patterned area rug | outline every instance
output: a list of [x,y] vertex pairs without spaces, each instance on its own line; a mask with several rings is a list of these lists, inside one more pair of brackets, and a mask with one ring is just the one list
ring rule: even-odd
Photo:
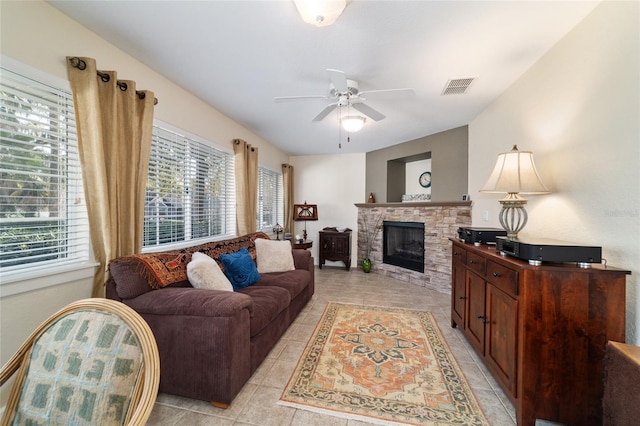
[[425,311],[334,303],[329,303],[280,399],[280,404],[343,417],[384,424],[447,425],[489,425],[467,382],[444,340],[431,314]]

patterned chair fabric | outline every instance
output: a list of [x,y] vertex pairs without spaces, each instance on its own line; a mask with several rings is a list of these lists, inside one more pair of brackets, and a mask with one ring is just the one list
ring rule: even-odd
[[[131,419],[140,400],[141,384],[147,380],[151,381],[152,409],[159,383],[159,364],[157,348],[152,334],[140,336],[140,328],[148,327],[139,316],[133,324],[120,314],[95,306],[87,306],[64,311],[53,316],[27,341],[20,372],[13,390],[3,420],[18,425],[64,424],[73,425],[125,425]],[[102,299],[90,299],[95,304],[117,304],[116,308],[125,311],[127,315],[138,314],[118,302]],[[4,371],[11,362],[3,368],[2,383],[4,383]],[[158,371],[149,375],[149,367]]]

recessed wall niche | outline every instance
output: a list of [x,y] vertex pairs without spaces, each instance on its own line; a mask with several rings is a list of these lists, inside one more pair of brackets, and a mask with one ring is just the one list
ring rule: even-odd
[[416,189],[419,176],[424,171],[431,171],[431,151],[418,154],[394,159],[387,161],[387,202],[401,202],[404,194],[416,192],[417,193],[431,194],[431,188],[424,188]]
[[412,159],[419,160],[424,157],[431,156],[431,170],[433,183],[431,189],[431,202],[455,202],[461,200],[461,194],[468,194],[468,126],[463,126],[372,151],[366,153],[366,170],[365,187],[362,194],[362,200],[366,201],[369,194],[373,192],[377,203],[398,203],[401,199],[407,178],[405,172],[406,159]]

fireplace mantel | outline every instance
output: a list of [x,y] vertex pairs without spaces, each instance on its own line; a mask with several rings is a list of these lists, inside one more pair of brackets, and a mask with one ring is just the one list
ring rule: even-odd
[[355,203],[354,205],[359,208],[375,208],[398,207],[404,207],[408,208],[419,207],[460,207],[471,206],[471,201],[464,201],[442,202],[432,202],[428,201],[426,202],[402,202],[380,203]]
[[371,224],[364,224],[371,221],[374,217],[379,216],[381,220],[407,222],[420,222],[425,224],[425,238],[424,242],[425,252],[424,273],[410,270],[397,266],[383,263],[382,232],[378,233],[371,246],[370,258],[372,262],[371,272],[393,277],[397,279],[446,293],[451,293],[451,275],[450,238],[457,236],[458,226],[471,226],[471,201],[439,202],[426,202],[365,203],[354,204],[358,209],[358,264],[360,264],[366,252],[365,241],[365,228]]

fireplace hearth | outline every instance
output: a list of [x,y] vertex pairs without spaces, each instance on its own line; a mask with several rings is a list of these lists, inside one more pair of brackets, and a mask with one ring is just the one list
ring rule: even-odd
[[425,235],[425,228],[424,223],[418,222],[383,221],[383,263],[397,266],[411,270],[423,273],[424,269],[425,249],[424,245]]

